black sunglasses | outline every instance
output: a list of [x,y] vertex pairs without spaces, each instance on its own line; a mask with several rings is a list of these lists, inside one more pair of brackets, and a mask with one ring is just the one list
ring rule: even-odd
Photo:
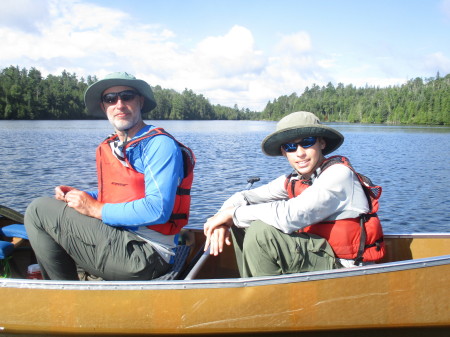
[[311,147],[316,143],[317,139],[317,137],[307,137],[305,138],[304,138],[300,141],[296,143],[287,143],[282,145],[283,149],[287,152],[293,152],[297,151],[298,146],[300,146],[305,149]]
[[117,103],[119,97],[123,102],[133,100],[137,95],[138,97],[139,93],[135,91],[131,90],[127,90],[123,91],[114,93],[110,93],[103,95],[102,100],[104,103],[113,104]]

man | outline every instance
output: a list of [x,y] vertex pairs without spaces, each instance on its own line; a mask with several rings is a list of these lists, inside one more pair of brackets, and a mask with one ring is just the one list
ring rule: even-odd
[[59,186],[55,188],[55,198],[38,198],[28,206],[25,216],[25,225],[33,248],[45,279],[78,280],[77,267],[81,268],[91,275],[107,280],[147,280],[155,278],[167,272],[171,265],[180,229],[187,224],[190,204],[190,189],[192,184],[195,159],[192,151],[177,141],[162,129],[144,123],[141,114],[152,110],[156,105],[152,90],[146,82],[126,73],[112,73],[89,87],[85,93],[85,102],[89,113],[97,116],[105,114],[115,130],[114,134],[101,143],[97,150],[98,191],[88,193],[69,186]]
[[265,154],[271,156],[284,156],[288,161],[294,170],[291,174],[281,176],[268,184],[252,190],[237,193],[227,200],[216,215],[208,219],[204,226],[204,231],[207,238],[206,249],[210,247],[210,254],[216,255],[223,251],[224,244],[231,245],[229,228],[232,230],[234,247],[240,272],[242,277],[274,275],[336,268],[344,266],[348,267],[379,260],[384,256],[384,248],[382,228],[376,213],[378,206],[377,200],[381,193],[381,187],[373,186],[367,178],[355,172],[347,158],[339,156],[325,158],[326,155],[338,149],[345,139],[338,131],[322,124],[316,116],[309,112],[300,111],[292,113],[280,120],[275,131],[263,140],[262,149]]

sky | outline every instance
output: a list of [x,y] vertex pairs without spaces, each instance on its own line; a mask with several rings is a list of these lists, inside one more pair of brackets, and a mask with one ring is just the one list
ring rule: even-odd
[[283,95],[302,94],[307,87],[341,83],[359,87],[400,85],[411,79],[444,76],[450,73],[450,0],[190,0],[2,0],[0,14],[0,70],[14,65],[29,70],[33,67],[41,71],[42,75],[59,75],[65,70],[79,78],[94,75],[100,78],[111,72],[125,71],[156,86],[181,92],[188,89],[207,98],[213,104],[262,111],[267,103]]

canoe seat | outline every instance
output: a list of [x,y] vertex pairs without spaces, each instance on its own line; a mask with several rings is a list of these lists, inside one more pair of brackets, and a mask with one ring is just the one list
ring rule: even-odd
[[14,250],[14,246],[12,243],[4,241],[0,241],[0,259],[5,259],[12,254],[13,250]]
[[3,278],[9,278],[11,275],[11,270],[10,263],[12,255],[14,249],[14,245],[12,243],[4,241],[0,241],[0,277]]
[[190,251],[190,246],[184,245],[179,245],[176,249],[175,259],[171,269],[170,268],[169,272],[159,277],[152,280],[152,281],[159,280],[174,280],[178,278],[179,274],[183,271],[186,260],[189,255]]
[[28,236],[26,232],[25,226],[22,224],[11,224],[13,225],[8,225],[0,229],[1,234],[2,234],[6,237],[15,237],[24,239],[28,239]]
[[5,241],[0,241],[0,269],[2,274],[1,277],[11,277],[11,264],[14,265],[14,263],[11,259],[14,249],[20,245],[24,240],[28,238],[24,225],[20,224],[14,224],[12,225],[8,225],[0,228],[0,234],[4,237],[11,238],[11,242]]
[[28,241],[28,236],[24,225],[22,224],[11,224],[13,225],[8,225],[1,228],[0,229],[0,234],[1,234],[5,237],[12,238],[12,242],[15,247],[16,247],[22,243],[24,239]]

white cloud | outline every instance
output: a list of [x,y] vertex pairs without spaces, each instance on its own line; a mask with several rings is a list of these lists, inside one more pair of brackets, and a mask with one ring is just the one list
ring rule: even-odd
[[301,54],[305,52],[311,51],[312,47],[311,41],[310,37],[308,33],[301,31],[303,32],[298,32],[287,36],[283,36],[278,44],[277,43],[276,50],[280,53],[297,54]]
[[225,76],[229,75],[233,76],[239,74],[256,71],[263,65],[262,52],[255,50],[253,34],[247,28],[240,26],[233,26],[225,36],[208,37],[201,41],[195,48],[193,57],[201,63],[201,67],[207,66],[213,75]]
[[247,28],[240,26],[234,26],[223,36],[208,37],[199,42],[195,47],[185,58],[184,68],[174,73],[173,83],[178,80],[185,80],[184,87],[188,87],[197,92],[201,92],[214,103],[230,105],[237,103],[242,107],[249,105],[244,102],[248,97],[249,88],[251,81],[255,79],[264,67],[266,61],[262,52],[256,49],[252,33]]
[[48,4],[46,0],[2,0],[0,14],[0,27],[8,27],[20,30],[26,32],[32,32],[36,31],[39,25],[47,20],[48,16]]
[[198,75],[198,79],[193,86],[212,99],[215,103],[231,105],[230,101],[238,104],[240,108],[245,107],[262,111],[268,101],[283,95],[288,95],[294,92],[302,92],[305,86],[322,81],[324,76],[320,74],[327,71],[323,64],[324,60],[316,61],[309,35],[305,32],[300,32],[282,37],[269,56],[256,49],[252,33],[245,27],[235,26],[225,36],[215,37],[209,37],[199,43],[193,55],[200,65],[194,73]]
[[157,26],[145,26],[134,23],[130,17],[121,11],[75,1],[50,1],[48,7],[48,20],[35,31],[31,32],[18,30],[13,27],[0,27],[0,36],[5,42],[2,47],[0,62],[4,65],[8,62],[22,66],[43,66],[46,73],[54,73],[56,69],[63,68],[70,70],[75,67],[79,69],[84,69],[80,75],[94,74],[113,71],[109,68],[126,67],[133,65],[134,55],[139,53],[139,47],[151,44],[156,45],[169,39],[173,36],[172,32]]
[[[272,50],[263,51],[258,48],[252,31],[240,25],[231,26],[220,35],[206,37],[197,41],[190,50],[178,43],[176,33],[160,25],[142,23],[125,12],[111,7],[103,7],[79,0],[9,0],[0,13],[0,39],[3,43],[0,55],[0,68],[16,65],[27,68],[36,67],[45,75],[58,74],[65,70],[80,76],[95,75],[100,78],[113,71],[128,71],[152,84],[181,91],[187,88],[210,99],[211,103],[232,106],[236,103],[242,108],[262,110],[268,101],[283,95],[289,95],[294,92],[301,94],[306,86],[325,85],[329,82],[359,85],[389,85],[401,83],[397,76],[382,77],[378,75],[383,62],[368,62],[348,55],[319,52],[314,48],[310,34],[305,31],[299,31],[279,37]],[[436,53],[429,56],[423,65],[429,69],[436,67],[441,73],[450,71],[449,60],[443,53]],[[392,64],[385,60],[383,64]],[[385,73],[392,71],[386,68]]]
[[434,74],[439,71],[441,75],[446,75],[444,74],[450,73],[450,59],[447,57],[441,52],[437,52],[427,56],[425,62],[425,66],[426,70],[430,72],[430,74]]
[[268,100],[272,100],[282,95],[289,95],[293,93],[301,94],[306,86],[310,86],[313,84],[323,84],[329,81],[330,76],[328,70],[333,64],[334,60],[324,58],[316,52],[312,46],[311,38],[307,32],[302,31],[281,37],[272,54],[268,57],[267,64],[258,81],[253,82],[251,87],[254,97],[259,97],[260,105],[265,106]]
[[245,27],[236,25],[220,36],[207,36],[201,40],[189,51],[176,43],[176,33],[157,25],[143,25],[122,11],[79,1],[62,1],[50,0],[46,2],[40,2],[47,18],[44,22],[37,21],[34,31],[17,29],[13,26],[0,27],[0,37],[5,42],[0,58],[0,63],[4,68],[12,64],[27,68],[36,67],[44,74],[59,74],[63,69],[81,76],[94,75],[101,77],[112,71],[128,71],[152,84],[181,91],[187,88],[210,99],[211,103],[232,106],[236,103],[241,107],[262,110],[267,102],[278,96],[300,90],[325,68],[319,63],[314,61],[310,37],[305,31],[282,37],[271,55],[265,55],[262,51],[257,49],[252,32]]

